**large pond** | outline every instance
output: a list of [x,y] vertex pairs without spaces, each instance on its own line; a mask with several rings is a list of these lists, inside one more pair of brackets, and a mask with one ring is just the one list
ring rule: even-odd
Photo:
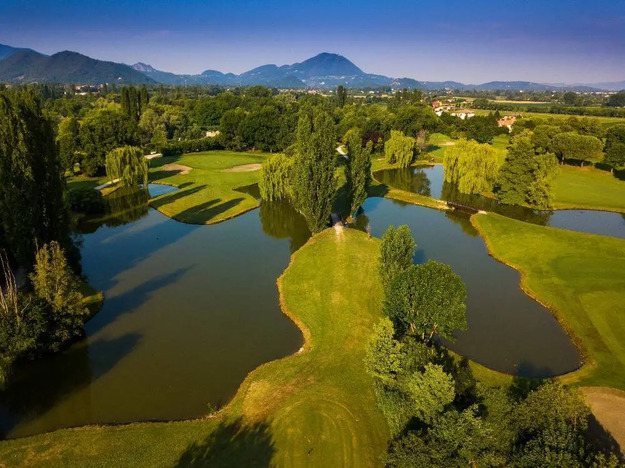
[[[6,437],[17,437],[72,426],[99,423],[182,419],[202,416],[211,407],[227,403],[247,374],[260,364],[298,351],[303,341],[300,331],[280,310],[276,280],[288,264],[290,254],[304,244],[310,234],[303,219],[286,203],[262,203],[260,208],[215,226],[200,226],[178,223],[147,207],[144,192],[130,194],[116,193],[110,201],[116,215],[81,224],[83,269],[91,285],[105,292],[104,308],[85,326],[86,337],[61,353],[18,367],[7,390],[0,395],[0,427]],[[356,225],[364,230],[369,224],[374,236],[380,236],[389,225],[409,224],[417,243],[416,262],[434,259],[450,264],[467,285],[469,331],[460,334],[451,348],[494,369],[525,376],[549,376],[574,370],[580,363],[578,353],[548,311],[519,291],[519,273],[495,261],[463,213],[447,213],[379,198],[368,199]],[[168,192],[168,187],[150,186],[152,194]]]
[[577,210],[538,211],[523,207],[499,204],[494,199],[477,195],[470,195],[459,193],[455,186],[444,181],[444,173],[442,164],[431,166],[420,166],[403,169],[391,169],[375,172],[376,179],[389,186],[408,191],[493,212],[524,221],[544,225],[578,231],[617,237],[625,238],[625,214],[601,211]]
[[[304,342],[300,330],[280,311],[276,280],[288,264],[291,252],[300,247],[310,236],[303,218],[285,204],[266,204],[261,208],[215,226],[201,226],[179,223],[147,207],[145,196],[141,192],[128,196],[115,196],[112,201],[117,214],[102,222],[85,223],[82,249],[83,271],[92,286],[105,292],[104,308],[85,326],[86,338],[59,354],[30,363],[17,370],[10,386],[1,396],[0,426],[7,437],[15,437],[76,425],[152,420],[168,420],[197,417],[207,413],[208,405],[216,406],[225,403],[232,397],[247,374],[262,363],[296,352]],[[152,186],[152,195],[164,193],[169,187]]]

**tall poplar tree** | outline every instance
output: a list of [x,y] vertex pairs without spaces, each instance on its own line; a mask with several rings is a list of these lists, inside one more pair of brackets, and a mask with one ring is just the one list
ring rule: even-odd
[[362,147],[362,135],[360,129],[352,129],[347,133],[345,138],[348,154],[348,162],[346,172],[348,198],[350,203],[350,214],[354,214],[367,198],[367,190],[371,182],[371,158],[372,144]]
[[335,149],[334,122],[329,114],[318,108],[311,110],[303,110],[299,118],[297,132],[297,146],[293,170],[293,190],[295,206],[305,217],[312,233],[321,231],[327,224],[330,215],[337,190],[334,175],[336,164]]
[[70,253],[74,253],[69,233],[68,218],[63,199],[65,182],[52,126],[43,114],[38,99],[32,90],[0,91],[0,230],[4,245],[15,259],[28,270],[34,263],[36,247],[55,240]]

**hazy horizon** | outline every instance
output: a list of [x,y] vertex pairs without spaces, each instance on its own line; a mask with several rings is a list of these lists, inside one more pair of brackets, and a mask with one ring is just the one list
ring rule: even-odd
[[0,18],[0,42],[16,47],[28,47],[47,54],[71,50],[99,59],[130,64],[143,61],[157,69],[174,73],[197,74],[208,69],[238,73],[266,64],[284,65],[302,61],[322,52],[338,53],[349,59],[365,72],[428,81],[458,81],[469,84],[514,80],[547,83],[593,83],[625,80],[625,2],[594,1],[539,2],[535,0],[486,1],[408,2],[401,0],[389,7],[374,1],[355,2],[322,0],[311,5],[287,1],[264,2],[253,0],[243,2],[184,0],[172,5],[163,1],[81,2],[23,1],[7,0]]

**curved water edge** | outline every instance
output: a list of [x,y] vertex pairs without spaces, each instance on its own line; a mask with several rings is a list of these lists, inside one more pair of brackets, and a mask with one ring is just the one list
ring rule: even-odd
[[454,185],[444,182],[444,170],[442,165],[417,166],[403,169],[387,169],[375,172],[375,178],[382,183],[401,190],[473,207],[477,209],[496,213],[526,222],[580,232],[625,238],[625,214],[616,212],[585,209],[567,209],[551,211],[540,211],[525,207],[499,204],[495,199],[478,195],[461,194]]
[[[23,365],[0,400],[1,427],[6,437],[17,437],[72,426],[139,421],[192,419],[207,414],[207,401],[213,408],[229,401],[251,370],[266,362],[295,353],[302,345],[302,333],[280,308],[276,280],[290,262],[290,255],[311,237],[304,220],[288,203],[261,203],[260,209],[210,227],[179,223],[150,208],[140,195],[130,194],[112,203],[122,211],[88,226],[83,237],[83,268],[93,286],[106,292],[103,310],[86,325],[86,338],[58,355]],[[415,262],[432,258],[449,263],[467,284],[469,329],[450,348],[493,369],[524,376],[549,376],[569,372],[580,365],[577,352],[550,313],[523,294],[518,287],[518,273],[491,258],[467,217],[383,199],[368,199],[355,223],[363,230],[370,224],[373,235],[380,236],[389,224],[409,224],[418,243]],[[153,195],[155,190],[174,191],[174,187],[149,185]]]

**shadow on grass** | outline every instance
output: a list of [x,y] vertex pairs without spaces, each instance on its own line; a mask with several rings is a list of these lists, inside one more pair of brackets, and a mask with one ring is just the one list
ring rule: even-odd
[[177,467],[269,467],[275,450],[273,440],[268,423],[263,422],[248,426],[242,424],[240,419],[230,423],[220,423],[214,431],[202,442],[196,442],[188,446],[175,465]]
[[179,200],[188,196],[191,196],[207,187],[206,185],[199,185],[192,188],[185,190],[181,190],[172,193],[152,200],[151,205],[156,208],[159,208]]
[[243,198],[236,198],[220,203],[221,199],[218,198],[192,207],[176,215],[175,218],[181,221],[197,224],[203,224],[207,223],[217,216],[236,206],[244,200]]

